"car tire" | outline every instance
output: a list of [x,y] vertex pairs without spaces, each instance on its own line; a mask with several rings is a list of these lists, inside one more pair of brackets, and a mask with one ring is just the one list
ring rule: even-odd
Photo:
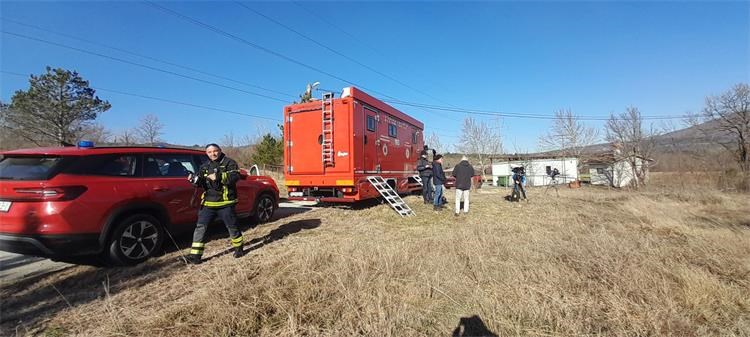
[[275,203],[273,198],[267,194],[263,194],[259,196],[254,209],[253,220],[258,224],[267,222],[271,220],[275,211]]
[[164,231],[162,225],[159,220],[152,216],[147,214],[137,214],[126,217],[117,223],[114,231],[110,237],[108,246],[109,260],[115,264],[121,266],[138,264],[146,260],[160,251],[164,236]]

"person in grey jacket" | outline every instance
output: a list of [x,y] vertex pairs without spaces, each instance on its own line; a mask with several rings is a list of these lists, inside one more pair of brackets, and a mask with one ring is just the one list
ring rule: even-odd
[[460,212],[460,204],[463,199],[464,205],[463,209],[465,215],[467,214],[469,209],[469,194],[472,184],[472,178],[474,175],[474,168],[469,164],[467,156],[464,155],[459,163],[453,168],[452,174],[455,178],[456,195],[455,198],[455,216],[458,216]]

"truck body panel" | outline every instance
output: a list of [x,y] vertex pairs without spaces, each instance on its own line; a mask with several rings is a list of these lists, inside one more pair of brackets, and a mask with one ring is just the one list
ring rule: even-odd
[[[329,128],[323,120],[323,101],[319,100],[285,106],[284,111],[284,173],[291,200],[315,200],[327,202],[351,202],[378,197],[379,193],[367,182],[367,176],[380,175],[399,193],[408,193],[422,188],[414,179],[416,161],[423,146],[423,123],[354,87],[344,88],[343,97],[332,99],[331,104],[333,117]],[[324,155],[324,132],[331,132],[333,156],[331,162],[327,162]]]

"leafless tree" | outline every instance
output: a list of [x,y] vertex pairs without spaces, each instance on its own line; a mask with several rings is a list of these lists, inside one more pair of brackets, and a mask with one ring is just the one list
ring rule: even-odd
[[0,149],[5,150],[9,150],[27,147],[39,146],[36,142],[27,139],[21,135],[16,134],[11,127],[12,123],[7,119],[7,115],[9,107],[10,106],[0,101],[0,129],[4,131],[0,133]]
[[430,149],[434,149],[438,153],[445,153],[446,149],[442,143],[438,134],[433,131],[428,135],[424,141],[424,144],[428,146]]
[[464,118],[464,120],[458,148],[459,151],[471,156],[476,156],[480,165],[484,179],[486,161],[493,156],[502,152],[502,139],[498,128],[492,128],[485,122],[475,120],[471,117]]
[[635,188],[645,185],[648,171],[650,166],[650,160],[655,147],[655,142],[653,136],[657,135],[653,129],[645,130],[643,127],[643,119],[638,108],[634,107],[628,107],[625,112],[616,115],[611,113],[610,118],[606,123],[606,140],[615,146],[615,160],[626,160],[632,169],[633,176],[633,180]]
[[246,135],[242,137],[237,137],[231,131],[229,134],[225,134],[219,143],[222,147],[222,150],[230,157],[238,162],[242,166],[250,166],[252,156],[255,151],[255,144],[258,142],[257,137]]
[[164,124],[159,121],[158,117],[152,114],[149,114],[142,118],[139,125],[136,129],[137,134],[138,134],[144,143],[153,144],[160,141],[160,137],[163,133]]
[[237,146],[238,145],[234,135],[233,132],[228,133],[230,134],[225,134],[222,139],[219,143],[222,147],[222,149],[229,148],[233,148]]
[[222,152],[223,152],[228,156],[232,158],[236,159],[239,153],[239,149],[237,145],[238,145],[234,135],[231,131],[229,134],[225,134],[219,142],[219,144],[222,148]]
[[548,133],[540,137],[539,142],[540,148],[547,150],[554,150],[558,152],[560,156],[573,156],[579,159],[579,165],[584,162],[582,157],[584,154],[584,148],[595,143],[598,137],[598,133],[595,128],[586,126],[570,109],[561,109],[556,111],[552,126]]
[[103,143],[108,143],[112,141],[114,137],[113,138],[112,132],[102,125],[103,124],[95,123],[82,128],[78,133],[78,138],[92,141],[96,144]]
[[121,131],[116,137],[115,135],[115,142],[118,143],[125,145],[132,145],[138,143],[136,135],[137,133],[134,129],[130,128],[126,128]]
[[710,96],[706,97],[705,104],[703,111],[703,119],[710,123],[704,123],[703,130],[710,131],[718,132],[718,143],[723,146],[726,150],[733,154],[741,170],[746,173],[750,172],[750,86],[746,83],[739,83],[729,90],[718,96]]

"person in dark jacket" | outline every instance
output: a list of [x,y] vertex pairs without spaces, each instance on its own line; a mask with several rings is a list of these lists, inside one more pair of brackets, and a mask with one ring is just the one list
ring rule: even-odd
[[512,177],[513,183],[514,184],[512,196],[511,200],[520,200],[522,194],[524,200],[528,201],[526,194],[525,188],[527,180],[526,181],[525,171],[524,167],[518,167],[513,169],[514,173]]
[[432,190],[432,165],[427,159],[427,152],[422,150],[420,158],[417,162],[417,170],[422,183],[422,194],[424,203],[427,204],[432,202],[431,198]]
[[206,146],[206,153],[209,160],[200,167],[196,175],[189,174],[188,179],[193,185],[204,189],[196,228],[193,235],[193,242],[187,262],[198,265],[201,261],[205,245],[205,236],[208,225],[218,216],[224,223],[230,235],[231,244],[234,249],[234,257],[238,258],[244,255],[243,246],[243,236],[238,228],[235,210],[235,206],[238,202],[236,184],[240,178],[238,165],[235,161],[224,155],[218,145],[213,143]]
[[455,178],[456,195],[455,200],[455,216],[458,216],[460,212],[460,205],[463,198],[464,203],[463,212],[467,215],[469,208],[469,194],[472,184],[472,178],[474,175],[474,168],[469,164],[467,156],[463,156],[460,162],[453,168],[452,174]]
[[442,167],[442,155],[439,154],[434,157],[432,166],[433,170],[433,183],[435,186],[433,205],[434,210],[442,210],[443,185],[446,181],[446,177]]

